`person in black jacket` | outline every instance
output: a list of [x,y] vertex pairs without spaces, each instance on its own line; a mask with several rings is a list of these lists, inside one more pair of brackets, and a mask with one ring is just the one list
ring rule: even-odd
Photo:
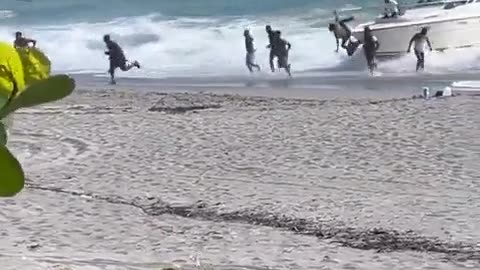
[[368,67],[371,74],[377,68],[376,59],[376,52],[378,49],[380,45],[377,38],[372,34],[371,30],[367,25],[364,29],[364,35],[363,48],[364,52],[367,62]]
[[275,70],[274,63],[273,61],[276,56],[275,53],[275,47],[274,49],[275,41],[275,31],[273,31],[271,26],[269,25],[266,26],[266,30],[268,37],[269,43],[266,47],[270,49],[269,59],[270,67],[272,72],[276,71]]
[[280,68],[284,68],[289,76],[291,77],[291,65],[290,65],[288,60],[289,54],[289,52],[291,48],[291,44],[287,41],[281,37],[281,31],[275,31],[274,48],[274,53],[277,57],[278,59],[278,67]]
[[122,49],[115,41],[111,40],[110,35],[104,35],[103,39],[107,47],[108,51],[105,52],[106,55],[109,55],[109,61],[110,63],[109,72],[111,76],[111,84],[115,84],[114,72],[116,68],[120,68],[123,71],[127,71],[134,67],[140,68],[140,65],[138,61],[129,62],[126,58],[124,53]]

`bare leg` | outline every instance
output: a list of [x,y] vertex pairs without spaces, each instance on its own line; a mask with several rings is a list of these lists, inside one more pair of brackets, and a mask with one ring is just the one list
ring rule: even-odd
[[351,18],[347,18],[349,19],[341,20],[339,23],[340,26],[344,29],[346,34],[345,37],[342,37],[342,42],[341,47],[345,49],[348,47],[346,45],[350,37],[352,32],[350,28],[347,26],[345,22],[348,21],[350,21]]
[[291,72],[291,64],[288,63],[288,56],[285,60],[286,65],[285,69],[287,73],[289,76],[290,77],[292,77]]
[[252,67],[257,67],[255,68],[259,69],[259,66],[253,63],[254,56],[252,55],[254,54],[247,53],[246,58],[246,65],[250,72],[251,73],[253,73],[253,71]]
[[285,69],[287,73],[289,76],[290,77],[292,77],[291,72],[291,68],[290,70],[291,65],[289,63],[288,65]]
[[280,67],[284,68],[290,78],[291,76],[290,68],[291,66],[288,62],[288,56],[282,56],[278,58],[278,63],[279,67]]
[[415,49],[415,55],[417,59],[416,66],[416,70],[418,73],[418,71],[420,67],[420,58],[419,54]]

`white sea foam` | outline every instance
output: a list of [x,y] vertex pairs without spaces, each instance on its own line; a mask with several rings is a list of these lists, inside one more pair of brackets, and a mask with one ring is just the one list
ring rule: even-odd
[[7,19],[12,18],[16,16],[15,12],[11,10],[1,10],[0,8],[0,19]]
[[244,28],[249,28],[254,36],[257,49],[257,60],[266,70],[268,63],[267,37],[264,28],[270,22],[275,29],[281,29],[283,36],[292,43],[291,61],[297,71],[337,65],[341,58],[333,53],[335,42],[325,28],[310,28],[305,21],[288,21],[283,19],[273,22],[265,20],[239,19],[226,21],[210,19],[193,19],[159,20],[157,16],[145,16],[128,19],[122,18],[106,23],[87,23],[58,26],[35,26],[18,29],[4,26],[0,27],[0,40],[11,42],[15,31],[19,30],[38,41],[38,46],[48,54],[52,61],[54,70],[81,72],[85,70],[105,73],[108,67],[107,57],[103,53],[105,47],[101,37],[108,32],[123,48],[128,58],[135,59],[142,63],[143,68],[126,73],[119,73],[119,76],[144,76],[153,77],[212,74],[236,75],[245,73],[246,69],[244,65],[245,53],[243,34]]
[[[38,46],[48,54],[52,61],[54,71],[77,73],[95,73],[106,74],[108,67],[107,57],[103,53],[105,46],[102,41],[102,36],[108,32],[123,47],[128,58],[142,62],[142,69],[125,72],[119,72],[117,76],[146,77],[224,75],[242,75],[247,73],[244,63],[245,53],[243,34],[244,28],[249,28],[255,39],[257,49],[257,60],[267,73],[268,67],[267,37],[264,28],[265,24],[271,24],[273,28],[282,30],[282,35],[293,45],[290,57],[294,72],[328,69],[340,71],[365,71],[365,61],[360,51],[352,58],[348,58],[344,52],[334,53],[335,41],[332,35],[327,30],[325,17],[317,19],[307,14],[301,17],[286,17],[269,18],[265,17],[228,19],[187,18],[167,19],[158,15],[152,15],[129,18],[120,18],[104,23],[83,23],[55,26],[27,26],[19,29],[8,26],[0,26],[0,40],[11,42],[15,31],[19,30],[38,41]],[[477,59],[480,55],[480,49],[465,49],[443,53],[432,53],[427,55],[426,65],[428,72],[444,72],[469,70],[478,68]],[[380,63],[379,68],[384,73],[400,73],[411,72],[415,67],[415,56],[409,55],[398,59]]]

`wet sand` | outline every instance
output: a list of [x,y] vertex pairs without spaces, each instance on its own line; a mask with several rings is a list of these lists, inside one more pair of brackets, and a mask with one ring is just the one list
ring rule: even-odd
[[432,74],[427,73],[387,74],[377,77],[371,77],[365,72],[334,72],[295,73],[293,78],[287,78],[285,74],[280,73],[237,76],[187,77],[171,77],[155,79],[133,78],[122,77],[117,79],[118,85],[111,87],[104,87],[107,80],[106,75],[98,74],[79,74],[73,75],[80,87],[86,89],[114,89],[118,90],[133,89],[137,92],[161,91],[166,92],[211,92],[219,94],[240,94],[250,96],[259,96],[298,98],[332,99],[337,98],[399,98],[421,94],[421,89],[425,86],[435,89],[442,89],[446,86],[450,86],[453,82],[460,81],[477,80],[480,73],[476,72],[466,73]]
[[479,175],[480,139],[478,110],[480,97],[466,96],[432,100],[412,99],[412,90],[374,97],[332,96],[333,91],[309,92],[312,98],[297,97],[288,90],[288,98],[269,88],[258,92],[266,97],[227,94],[235,90],[201,93],[191,90],[184,93],[122,90],[123,86],[116,86],[114,90],[88,89],[84,86],[66,100],[42,107],[23,110],[16,115],[9,145],[23,163],[29,179],[26,189],[16,198],[0,201],[0,219],[3,226],[0,248],[0,265],[5,269],[159,269],[173,263],[188,269],[196,269],[190,257],[198,254],[203,264],[212,264],[215,269],[476,269],[480,266],[480,193]]

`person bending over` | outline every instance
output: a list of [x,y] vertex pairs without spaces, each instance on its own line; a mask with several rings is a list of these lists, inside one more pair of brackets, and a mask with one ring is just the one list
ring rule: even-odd
[[354,20],[353,16],[340,20],[338,16],[336,11],[334,11],[335,18],[335,22],[334,23],[330,23],[328,28],[330,32],[334,34],[336,41],[336,48],[335,52],[339,51],[340,44],[340,40],[342,40],[341,45],[342,48],[347,49],[347,42],[349,41],[352,34],[352,30],[350,28],[346,23],[347,22]]

